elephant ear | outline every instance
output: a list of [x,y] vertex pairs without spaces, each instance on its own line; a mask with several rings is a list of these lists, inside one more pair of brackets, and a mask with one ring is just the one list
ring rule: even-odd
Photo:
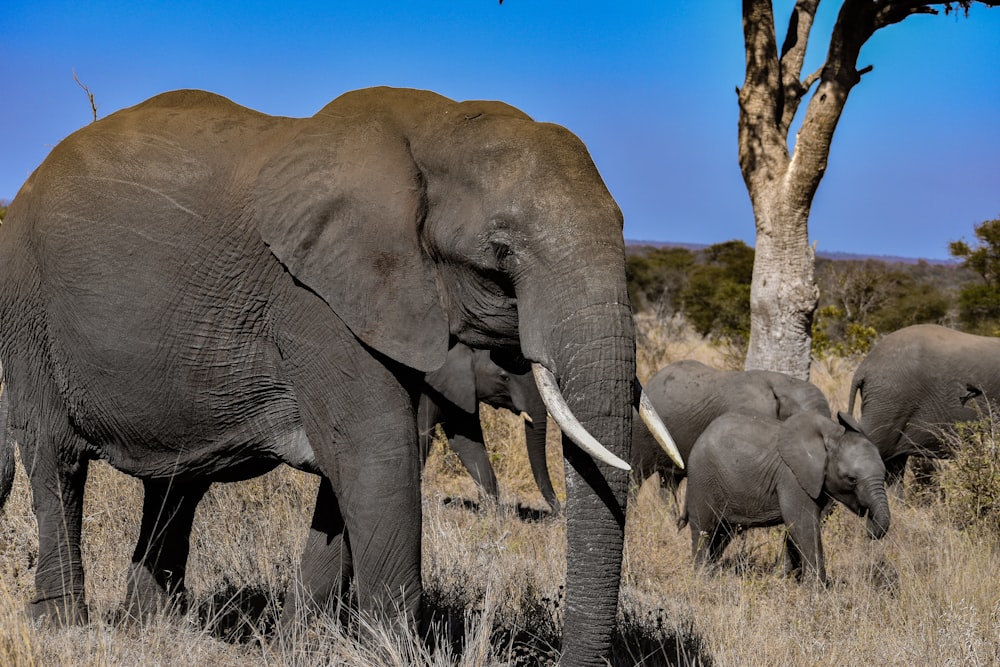
[[425,375],[425,382],[430,388],[467,413],[472,414],[476,412],[478,402],[476,392],[475,379],[474,354],[473,350],[465,345],[459,343],[449,350],[444,363],[440,368]]
[[319,114],[315,118],[298,121],[302,130],[274,152],[258,173],[254,195],[254,218],[264,242],[295,279],[320,296],[361,341],[404,365],[424,372],[436,369],[444,362],[449,338],[448,323],[436,282],[436,271],[420,245],[419,233],[426,210],[425,183],[401,133],[386,118],[370,114],[341,117]]
[[829,435],[825,426],[819,420],[825,420],[833,430],[840,428],[827,417],[810,413],[800,413],[783,422],[778,437],[778,449],[780,457],[791,470],[802,488],[814,499],[818,498],[823,488],[827,458],[827,449],[826,440]]
[[837,414],[838,421],[845,429],[856,432],[862,435],[865,435],[860,425],[851,414],[839,410]]

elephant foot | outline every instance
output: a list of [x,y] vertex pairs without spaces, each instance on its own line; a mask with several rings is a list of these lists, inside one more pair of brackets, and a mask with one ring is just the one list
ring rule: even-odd
[[124,609],[126,616],[131,619],[142,622],[153,616],[161,613],[177,615],[182,615],[186,613],[188,608],[188,600],[186,592],[182,584],[173,585],[170,590],[163,586],[151,572],[142,565],[132,563],[130,569],[127,585],[127,591]]
[[28,603],[27,608],[27,613],[32,620],[51,624],[61,627],[86,624],[89,620],[88,609],[82,593],[78,595],[69,595],[52,598],[38,598]]

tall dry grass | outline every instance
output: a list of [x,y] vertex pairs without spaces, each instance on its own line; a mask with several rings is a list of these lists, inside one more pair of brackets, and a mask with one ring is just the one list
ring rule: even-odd
[[[500,507],[476,507],[478,492],[456,458],[438,443],[424,474],[424,583],[436,630],[428,641],[414,641],[394,627],[382,627],[346,609],[339,616],[304,619],[289,640],[273,639],[273,625],[305,539],[317,480],[284,468],[243,484],[215,485],[197,514],[188,583],[194,604],[187,616],[159,618],[141,628],[122,620],[119,611],[129,559],[138,530],[141,485],[102,464],[94,464],[87,486],[84,551],[91,622],[85,627],[59,630],[30,623],[22,611],[31,594],[37,543],[28,487],[21,469],[0,523],[0,665],[43,665],[459,665],[463,667],[547,664],[557,656],[564,572],[564,525],[560,518],[545,515],[545,504],[530,478],[520,421],[510,414],[486,410],[485,433],[503,490]],[[782,532],[778,529],[749,531],[731,544],[716,575],[697,574],[691,566],[689,533],[675,529],[677,506],[653,482],[636,489],[629,509],[619,631],[613,664],[788,665],[987,665],[1000,663],[1000,558],[997,535],[961,527],[940,498],[911,503],[893,496],[891,532],[879,543],[866,539],[863,520],[838,507],[825,523],[823,537],[831,585],[825,589],[787,579],[779,574]],[[644,380],[668,361],[693,357],[716,366],[735,368],[732,350],[704,343],[677,323],[663,324],[639,317],[639,374]],[[814,364],[814,378],[836,410],[844,408],[853,364],[837,359]],[[559,494],[564,497],[558,434],[549,434],[550,469]]]

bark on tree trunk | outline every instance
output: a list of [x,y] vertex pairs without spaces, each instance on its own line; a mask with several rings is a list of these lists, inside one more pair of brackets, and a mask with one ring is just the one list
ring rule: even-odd
[[789,210],[785,204],[788,198],[781,191],[780,184],[774,182],[769,189],[774,192],[755,197],[754,207],[757,229],[754,267],[751,288],[751,331],[745,364],[746,370],[759,369],[780,371],[801,379],[809,379],[812,318],[818,301],[818,290],[814,281],[814,251],[808,242],[808,211]]

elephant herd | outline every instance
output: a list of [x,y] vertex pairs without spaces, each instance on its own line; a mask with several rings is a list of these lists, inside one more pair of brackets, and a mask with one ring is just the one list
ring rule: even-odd
[[[879,539],[889,530],[889,506],[885,491],[885,467],[878,451],[851,416],[841,413],[833,421],[828,401],[818,386],[780,373],[767,371],[720,371],[690,359],[668,364],[645,385],[646,393],[669,430],[686,467],[677,467],[640,422],[633,422],[631,465],[633,484],[639,484],[654,474],[673,489],[687,476],[686,502],[679,525],[690,524],[693,556],[698,563],[716,562],[733,535],[743,528],[788,525],[786,570],[826,580],[819,524],[836,499],[860,516],[868,516],[868,533]],[[496,498],[495,475],[469,463],[469,440],[449,439],[483,492]],[[525,439],[534,476],[547,499],[553,486],[545,470],[544,440]],[[527,376],[507,375],[506,386],[522,386],[531,391]],[[509,397],[494,394],[483,401],[496,407],[509,407]],[[502,373],[498,367],[484,364],[476,381]],[[481,436],[474,444],[480,454],[473,460],[489,463]]]
[[[868,518],[869,533],[879,538],[889,526],[883,479],[911,454],[944,454],[921,427],[969,411],[968,396],[993,392],[986,358],[995,342],[919,326],[886,338],[860,367],[853,388],[861,393],[861,425],[843,413],[835,422],[819,389],[775,373],[715,371],[690,361],[669,366],[642,388],[636,377],[634,326],[626,288],[622,215],[581,141],[561,126],[538,122],[500,102],[456,102],[427,91],[375,87],[343,94],[308,119],[267,116],[205,91],[168,92],[94,122],[56,145],[9,205],[0,240],[0,506],[10,490],[16,441],[30,482],[39,540],[31,614],[73,624],[87,621],[81,546],[83,495],[89,460],[100,459],[143,482],[143,514],[127,583],[127,607],[137,615],[182,602],[194,510],[212,482],[253,478],[283,463],[322,477],[297,584],[307,605],[323,605],[350,576],[362,611],[383,615],[394,609],[416,628],[422,615],[420,477],[432,427],[438,423],[487,496],[499,493],[477,418],[480,400],[524,414],[529,459],[539,488],[554,511],[566,514],[567,554],[562,661],[572,665],[602,664],[609,654],[619,594],[626,505],[631,482],[656,472],[673,485],[688,463],[687,520],[696,559],[716,559],[735,527],[789,523],[788,563],[824,577],[818,520],[835,499]],[[544,463],[545,432],[549,417],[561,430],[567,477],[565,506],[557,500]]]
[[[672,490],[687,476],[686,505],[678,525],[690,524],[693,556],[698,564],[717,560],[737,529],[788,524],[786,571],[800,569],[826,580],[818,523],[835,499],[866,520],[869,536],[883,537],[890,526],[885,484],[899,484],[908,458],[942,459],[952,455],[945,428],[951,424],[974,420],[983,412],[983,402],[1000,393],[1000,339],[964,333],[938,325],[924,324],[904,328],[882,338],[857,368],[850,387],[848,409],[833,420],[827,399],[816,385],[779,373],[766,371],[719,371],[694,360],[677,361],[660,370],[646,385],[645,390],[670,433],[687,468],[676,467],[641,423],[633,423],[631,462],[633,483],[640,483],[654,474]],[[551,480],[540,477],[542,451],[528,439],[529,458],[540,490],[551,489]],[[861,423],[851,416],[860,395]]]

